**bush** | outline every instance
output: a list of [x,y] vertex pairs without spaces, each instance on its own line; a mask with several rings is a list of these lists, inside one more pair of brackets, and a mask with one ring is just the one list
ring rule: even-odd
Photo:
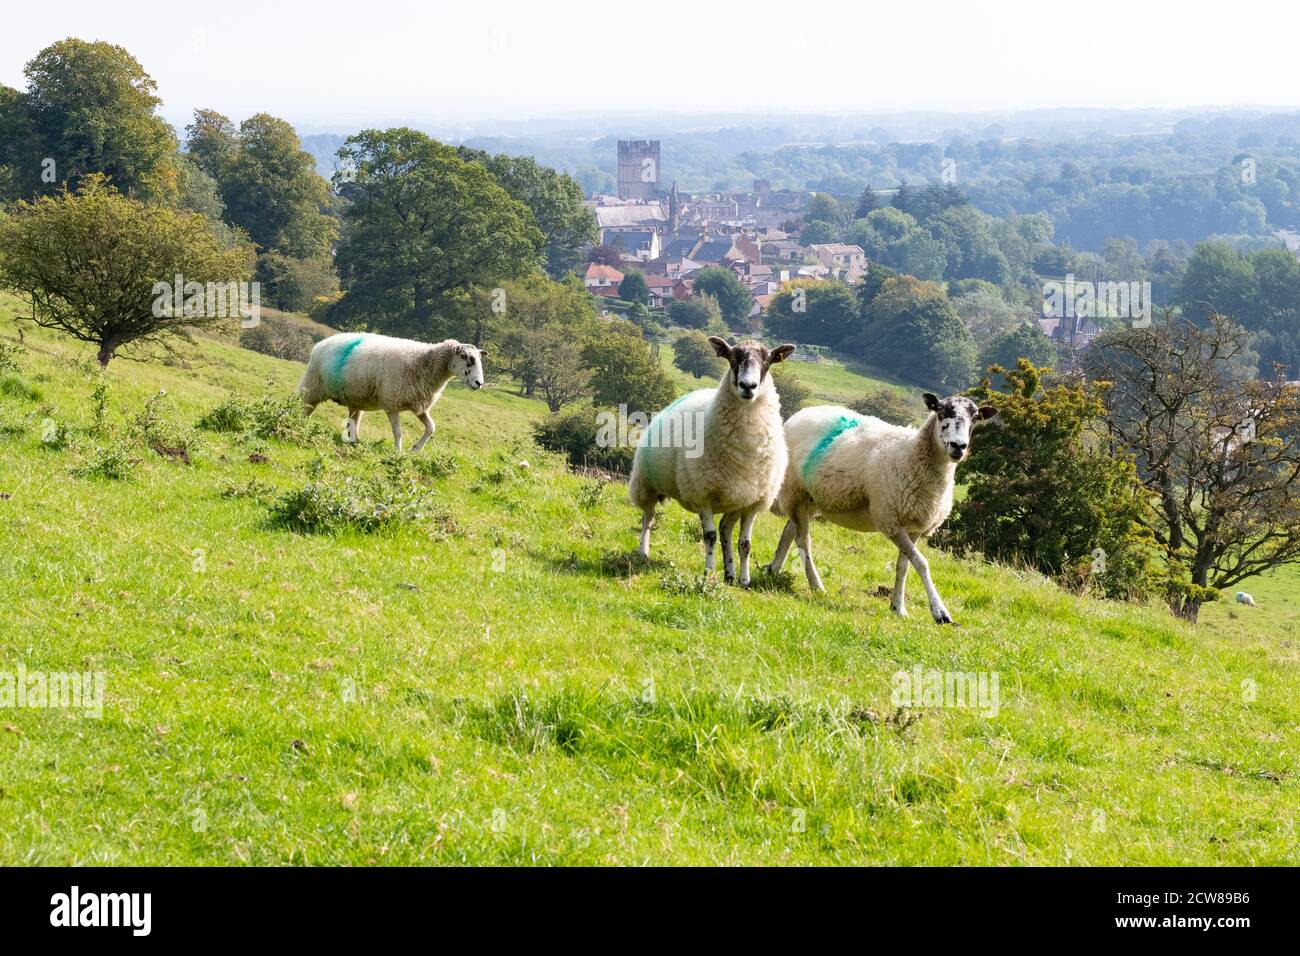
[[920,419],[923,406],[919,400],[913,399],[902,393],[891,389],[882,389],[850,403],[849,407],[859,414],[875,417],[896,425],[917,425]]
[[330,434],[323,425],[306,417],[304,407],[296,395],[279,397],[268,395],[253,403],[238,397],[227,399],[205,414],[197,423],[197,427],[204,430],[224,433],[245,432],[262,439],[276,439],[299,445],[309,445]]
[[27,352],[22,345],[0,343],[0,372],[17,372],[21,371],[18,359]]
[[306,362],[317,339],[305,330],[286,320],[269,318],[262,319],[256,327],[242,329],[238,344],[243,348],[279,359]]
[[969,393],[974,400],[998,407],[998,417],[975,433],[972,453],[962,468],[968,491],[942,535],[943,543],[979,550],[995,560],[1027,564],[1072,586],[1095,588],[1109,598],[1140,598],[1158,587],[1150,532],[1151,506],[1129,458],[1112,452],[1094,429],[1103,408],[1094,386],[1068,383],[1041,389],[1039,370],[1022,358],[1016,370],[995,369],[1010,385],[1006,393],[992,389],[987,380]]
[[[201,439],[192,428],[169,421],[164,415],[163,408],[166,401],[166,393],[161,391],[147,399],[144,408],[134,421],[133,428],[144,444],[160,456],[180,461],[188,465],[202,444]],[[97,401],[102,401],[104,393],[96,388]],[[102,418],[97,415],[97,423],[103,428]]]
[[677,338],[673,344],[675,368],[697,377],[718,379],[727,367],[726,361],[717,355],[705,334],[699,331],[690,331]]
[[82,478],[98,478],[117,481],[129,478],[140,459],[134,456],[132,445],[126,442],[115,442],[95,446],[88,458],[72,469],[73,474]]
[[[570,465],[577,467],[592,467],[623,474],[630,473],[634,449],[603,441],[598,444],[597,409],[585,402],[567,407],[544,418],[533,426],[534,439],[542,448],[564,454]],[[606,414],[616,415],[616,411],[605,409]]]
[[771,372],[774,378],[774,384],[778,391],[781,417],[785,420],[805,407],[812,398],[812,389],[800,380],[795,373],[782,364],[774,367]]
[[434,505],[432,492],[415,486],[393,487],[375,479],[359,480],[348,478],[339,487],[324,481],[314,481],[278,496],[270,506],[271,526],[301,533],[336,534],[350,530],[366,533],[388,533],[402,526],[437,519],[445,526],[449,523],[449,515]]

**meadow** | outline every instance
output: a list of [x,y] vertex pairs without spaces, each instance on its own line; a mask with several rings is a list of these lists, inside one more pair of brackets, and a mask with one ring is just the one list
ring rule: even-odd
[[[475,394],[453,383],[434,411],[439,431],[420,457],[393,457],[384,416],[367,416],[357,447],[339,441],[343,410],[327,404],[305,425],[281,416],[302,366],[202,339],[168,362],[119,359],[100,374],[86,346],[28,327],[14,368],[0,375],[0,671],[102,671],[107,678],[101,718],[66,709],[0,708],[0,864],[1296,864],[1300,687],[1295,631],[1300,579],[1291,570],[1248,586],[1261,607],[1211,606],[1194,629],[1161,610],[1068,594],[1036,574],[930,552],[935,579],[959,625],[936,627],[913,575],[908,620],[889,614],[893,546],[821,524],[818,563],[829,593],[811,596],[799,573],[760,578],[748,593],[703,578],[698,523],[674,504],[665,508],[649,565],[634,558],[638,517],[619,484],[575,475],[531,442],[530,426],[545,410],[500,381]],[[894,675],[916,669],[997,675],[997,715],[966,706],[895,706]],[[770,515],[756,524],[755,557],[770,557],[781,525]],[[0,346],[17,344],[13,299],[0,299]]]

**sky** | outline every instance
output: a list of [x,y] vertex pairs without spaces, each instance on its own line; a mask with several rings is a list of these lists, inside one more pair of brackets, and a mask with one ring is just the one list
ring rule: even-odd
[[421,124],[648,111],[670,112],[841,113],[909,110],[996,111],[1045,107],[1300,107],[1300,74],[1295,49],[1300,3],[1098,0],[1082,3],[923,0],[877,5],[865,0],[834,0],[824,3],[645,0],[484,0],[445,2],[246,0],[107,3],[64,0],[57,4],[7,4],[0,39],[0,83],[21,88],[23,65],[43,46],[70,35],[126,46],[157,82],[166,118],[182,124],[196,107],[216,108],[237,121],[264,110],[306,127],[346,129],[398,120]]

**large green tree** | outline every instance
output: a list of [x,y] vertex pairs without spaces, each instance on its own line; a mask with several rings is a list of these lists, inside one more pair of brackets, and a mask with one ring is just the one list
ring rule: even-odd
[[976,351],[970,335],[941,286],[908,276],[899,276],[886,280],[868,308],[868,323],[859,350],[877,366],[888,369],[910,381],[933,385],[952,391],[964,388],[973,379]]
[[764,318],[764,328],[768,334],[779,339],[838,348],[850,337],[860,332],[862,327],[857,297],[850,287],[837,282],[802,279],[786,283],[774,298]]
[[742,329],[753,307],[753,296],[731,269],[713,266],[699,270],[694,276],[693,291],[697,293],[706,293],[713,297],[717,302],[725,322],[733,329]]
[[205,309],[177,313],[169,300],[161,305],[156,282],[171,283],[179,273],[186,283],[228,283],[248,279],[253,253],[246,247],[224,248],[203,215],[140,202],[115,191],[100,174],[85,175],[78,191],[13,203],[0,222],[0,286],[31,299],[35,323],[96,345],[99,364],[106,366],[123,346],[186,334],[190,328],[229,322],[231,318]]
[[348,172],[334,175],[346,205],[336,261],[346,295],[340,304],[343,317],[371,323],[379,329],[417,336],[429,335],[441,300],[449,293],[528,274],[540,265],[545,239],[527,206],[510,196],[483,165],[464,159],[455,149],[414,130],[401,128],[382,131],[369,129],[349,138],[338,153]]
[[156,84],[134,57],[119,45],[68,38],[43,49],[26,66],[27,91],[3,90],[0,101],[0,164],[8,168],[10,195],[54,194],[64,182],[75,187],[87,174],[105,174],[117,189],[136,197],[170,201],[177,195],[176,170],[173,163],[177,145],[173,130],[156,112],[161,101],[155,94]]

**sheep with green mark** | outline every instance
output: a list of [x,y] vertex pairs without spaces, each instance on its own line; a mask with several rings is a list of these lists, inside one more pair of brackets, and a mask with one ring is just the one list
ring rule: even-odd
[[839,407],[821,406],[805,409],[790,417],[785,426],[789,457],[784,480],[772,510],[789,518],[769,570],[775,573],[783,569],[790,546],[797,541],[810,587],[818,592],[824,590],[811,553],[811,523],[816,515],[853,530],[884,533],[898,548],[891,605],[896,613],[906,617],[905,584],[909,564],[917,570],[925,587],[932,616],[940,624],[953,621],[932,580],[928,563],[915,544],[937,530],[952,510],[955,470],[968,453],[975,424],[997,414],[992,406],[979,407],[962,395],[942,399],[927,392],[923,398],[931,414],[920,428],[898,426]]
[[[721,531],[726,581],[738,580],[732,548],[732,532],[739,521],[739,584],[748,586],[752,528],[756,516],[770,507],[783,479],[787,457],[778,396],[769,369],[795,351],[789,343],[770,351],[755,340],[731,345],[719,337],[711,337],[708,341],[729,366],[717,388],[696,390],[682,397],[660,412],[642,432],[629,481],[629,499],[643,512],[639,553],[648,558],[650,533],[658,503],[671,497],[700,517],[705,547],[705,573],[714,571],[714,548]],[[715,529],[715,515],[723,516]]]
[[418,452],[434,434],[435,426],[429,412],[451,380],[460,377],[472,390],[481,388],[484,381],[483,352],[479,348],[452,340],[432,344],[374,334],[342,333],[324,339],[314,346],[298,390],[309,416],[322,401],[331,400],[348,408],[345,441],[358,442],[360,421],[364,411],[383,410],[388,414],[397,452],[402,450],[401,412],[408,411],[417,416],[426,430],[411,450]]

